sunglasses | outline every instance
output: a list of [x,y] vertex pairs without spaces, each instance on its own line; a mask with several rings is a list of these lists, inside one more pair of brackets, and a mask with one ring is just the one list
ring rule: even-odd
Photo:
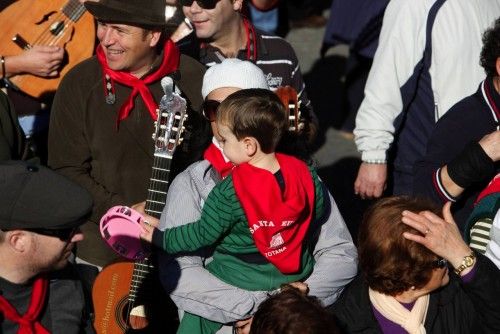
[[218,108],[221,102],[220,101],[212,100],[205,100],[203,103],[203,114],[205,118],[211,122],[212,122],[216,121],[216,117]]
[[70,241],[75,234],[79,231],[79,227],[72,227],[74,228],[58,229],[40,229],[36,228],[30,229],[25,229],[28,231],[47,236],[60,238],[59,239],[62,241],[66,242]]
[[432,264],[433,268],[444,268],[448,266],[448,261],[445,259],[441,258],[437,260],[435,260]]
[[[196,3],[203,9],[214,9],[219,0],[196,0]],[[193,4],[194,0],[181,0],[179,1],[182,6],[190,7]]]

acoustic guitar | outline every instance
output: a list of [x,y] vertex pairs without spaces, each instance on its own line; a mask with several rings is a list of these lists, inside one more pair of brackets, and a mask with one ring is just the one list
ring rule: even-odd
[[2,25],[0,37],[0,55],[7,56],[18,55],[35,45],[55,45],[65,48],[66,52],[62,68],[58,76],[54,78],[45,78],[23,73],[12,77],[8,80],[13,84],[13,88],[17,88],[27,94],[35,98],[39,98],[44,95],[55,91],[61,79],[71,67],[91,56],[94,48],[95,34],[95,27],[93,17],[78,0],[18,0],[0,12],[0,21]]
[[[175,307],[163,290],[159,282],[151,257],[144,260],[119,262],[106,266],[99,274],[94,283],[92,291],[94,306],[94,328],[98,334],[145,333],[166,333],[175,332],[175,323],[168,323],[168,318],[171,313],[175,314]],[[161,101],[153,137],[155,145],[153,168],[145,208],[145,212],[150,215],[159,218],[166,202],[170,169],[174,152],[183,139],[184,123],[187,118],[185,99],[173,91],[173,81],[169,76],[161,80],[165,94]],[[147,307],[152,302],[154,307]]]

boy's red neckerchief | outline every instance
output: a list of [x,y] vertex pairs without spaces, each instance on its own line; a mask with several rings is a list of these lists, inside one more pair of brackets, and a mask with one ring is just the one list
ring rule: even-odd
[[232,172],[232,178],[235,191],[245,213],[251,233],[257,248],[262,255],[283,273],[287,274],[296,273],[301,267],[302,250],[305,237],[312,220],[315,206],[315,187],[310,171],[305,163],[293,157],[281,154],[276,154],[285,185],[284,191],[282,191],[274,175],[268,171],[251,165],[247,163],[241,164],[235,167]]

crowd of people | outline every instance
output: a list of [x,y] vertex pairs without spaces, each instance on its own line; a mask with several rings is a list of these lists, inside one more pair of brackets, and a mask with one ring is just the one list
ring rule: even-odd
[[[7,93],[0,92],[0,333],[162,333],[500,333],[500,177],[500,1],[428,0],[420,3],[401,0],[381,1],[368,7],[365,2],[334,0],[331,7],[356,18],[328,24],[335,32],[363,22],[349,37],[351,57],[371,57],[363,93],[353,105],[358,105],[353,137],[362,158],[353,189],[361,199],[380,198],[365,212],[357,235],[351,235],[331,190],[319,176],[311,153],[321,124],[309,99],[297,57],[291,45],[273,29],[262,31],[256,22],[275,24],[277,11],[286,1],[242,0],[78,0],[67,5],[83,6],[96,22],[96,46],[94,55],[71,68],[61,79],[52,101],[36,100],[37,109],[51,107],[46,154],[27,139],[16,114],[20,101],[9,94],[34,99],[23,92],[13,92],[10,79],[27,74],[56,79],[68,56],[61,46],[35,44],[23,52],[0,55],[0,71]],[[115,208],[139,233],[109,236],[110,230],[103,231],[101,218]],[[91,291],[109,264],[129,263],[131,271],[117,273],[107,291]],[[302,19],[290,26],[320,26],[326,23],[309,6]],[[123,258],[131,239],[142,251],[132,262]],[[146,285],[139,278],[143,267],[156,267]],[[147,284],[158,288],[150,302],[144,296]],[[130,290],[119,301],[118,284]],[[163,114],[179,112],[169,124]],[[97,304],[107,305],[104,313],[96,311]],[[327,36],[338,43],[340,36]]]

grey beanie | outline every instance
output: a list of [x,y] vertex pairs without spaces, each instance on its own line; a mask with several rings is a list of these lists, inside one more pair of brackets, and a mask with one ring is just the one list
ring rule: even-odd
[[256,88],[269,89],[265,75],[261,69],[251,62],[242,60],[235,58],[226,58],[221,63],[211,66],[206,72],[203,79],[202,94],[204,100],[210,92],[216,89],[226,87],[234,87],[243,89]]

